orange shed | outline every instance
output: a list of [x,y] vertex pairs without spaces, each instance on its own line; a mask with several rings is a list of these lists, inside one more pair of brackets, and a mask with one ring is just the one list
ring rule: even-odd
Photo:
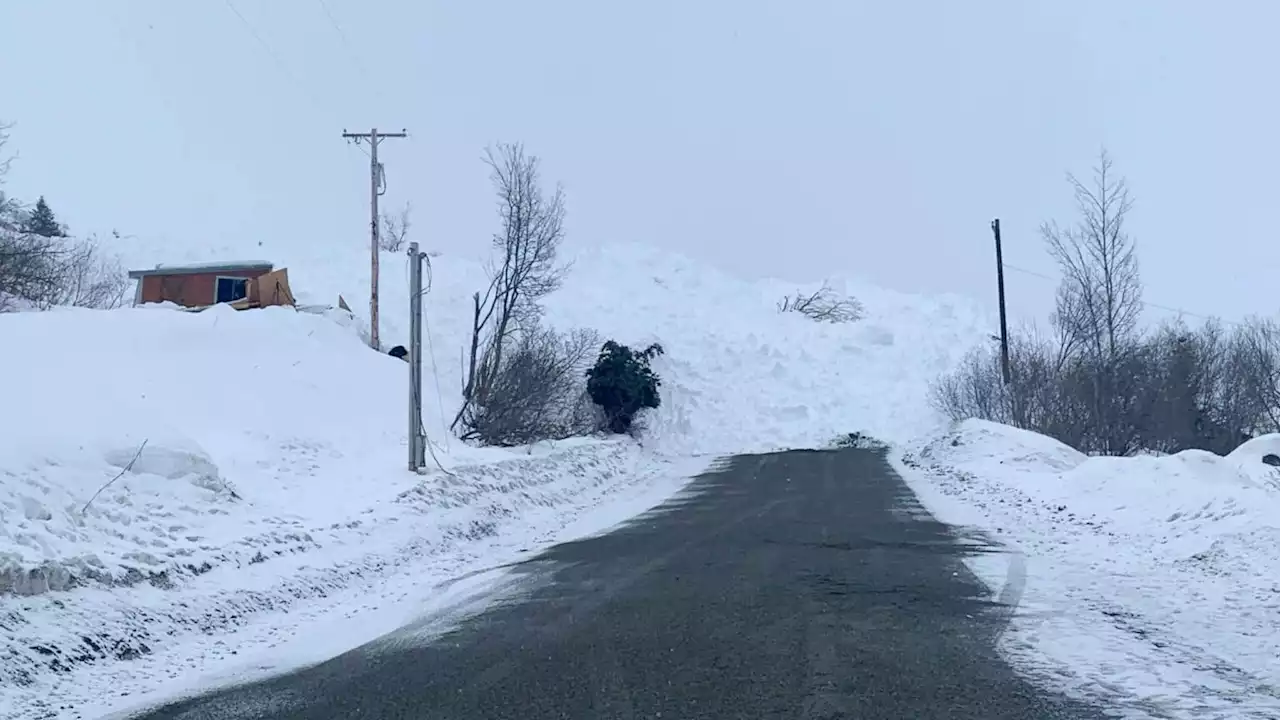
[[273,271],[273,263],[258,261],[226,262],[185,265],[158,265],[153,269],[129,271],[129,277],[137,281],[134,304],[169,302],[185,307],[203,307],[219,303],[234,302],[248,297],[250,281]]

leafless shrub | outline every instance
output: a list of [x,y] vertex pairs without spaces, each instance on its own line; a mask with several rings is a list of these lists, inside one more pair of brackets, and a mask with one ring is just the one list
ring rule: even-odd
[[987,346],[981,346],[969,352],[954,371],[935,380],[930,389],[930,403],[939,411],[954,421],[975,418],[1011,424],[1007,389],[1002,380],[999,351]]
[[[451,427],[465,426],[464,436],[481,438],[511,435],[507,430],[496,434],[478,430],[474,424],[499,412],[500,401],[509,399],[515,379],[504,377],[512,368],[506,355],[511,342],[525,348],[527,343],[539,343],[540,300],[560,286],[568,268],[556,259],[564,235],[563,224],[565,209],[563,190],[559,187],[548,197],[541,188],[538,157],[527,155],[520,144],[507,144],[486,151],[485,162],[490,167],[503,229],[491,239],[498,259],[489,265],[489,284],[484,292],[473,295],[473,324],[463,401]],[[521,410],[512,409],[513,416],[526,417]],[[523,356],[521,362],[531,362],[530,356]]]
[[863,317],[864,309],[861,303],[854,298],[841,295],[824,282],[818,290],[809,294],[799,291],[780,300],[777,306],[779,312],[796,312],[818,322],[843,323],[852,322]]
[[[1229,331],[1214,321],[1193,329],[1180,322],[1168,324],[1116,348],[1112,356],[1102,360],[1080,353],[1060,363],[1060,347],[1025,330],[1011,337],[1011,383],[1004,384],[1000,374],[998,348],[994,345],[973,351],[956,371],[937,380],[930,393],[933,405],[954,420],[974,417],[1005,423],[1051,436],[1084,452],[1127,456],[1142,451],[1174,452],[1194,448],[1225,454],[1249,437],[1280,430],[1280,330],[1273,321],[1253,320]],[[1101,404],[1096,394],[1100,388],[1106,393]]]
[[95,239],[78,239],[66,237],[47,237],[28,233],[12,232],[0,227],[0,294],[37,309],[65,306],[105,309],[120,307],[127,299],[129,281],[117,258],[103,251]]
[[65,269],[65,251],[63,239],[44,237],[25,233],[5,227],[0,227],[0,295],[4,296],[2,309],[25,305],[41,308],[53,305],[61,292]]
[[508,348],[490,381],[483,402],[471,405],[463,419],[466,430],[463,439],[473,439],[489,445],[514,446],[546,439],[557,439],[589,433],[598,429],[595,417],[583,404],[585,393],[585,370],[600,341],[592,330],[579,330],[564,334],[548,328],[537,327],[521,331]]
[[1231,333],[1224,343],[1221,373],[1220,404],[1227,412],[1229,426],[1238,428],[1250,435],[1280,432],[1280,326],[1272,319],[1251,318]]
[[71,240],[66,244],[62,258],[62,276],[54,304],[69,306],[100,309],[114,309],[122,306],[127,302],[129,287],[128,276],[117,257],[103,252],[95,237],[83,240]]
[[382,212],[380,216],[379,247],[382,251],[393,252],[400,252],[405,248],[408,231],[411,225],[410,217],[412,207],[407,203],[397,216],[392,216]]

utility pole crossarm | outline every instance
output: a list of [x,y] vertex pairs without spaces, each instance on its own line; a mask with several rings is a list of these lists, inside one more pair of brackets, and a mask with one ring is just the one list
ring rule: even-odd
[[358,140],[365,139],[369,139],[373,137],[379,138],[404,138],[408,137],[407,131],[403,131],[396,133],[387,133],[374,130],[373,132],[361,133],[343,132],[341,137]]

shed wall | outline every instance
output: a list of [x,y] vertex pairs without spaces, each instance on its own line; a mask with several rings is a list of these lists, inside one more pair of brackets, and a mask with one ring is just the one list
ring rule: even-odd
[[255,269],[227,270],[209,273],[166,275],[149,275],[141,279],[142,286],[141,303],[155,303],[169,301],[185,307],[199,307],[213,304],[215,299],[215,281],[217,277],[256,278],[266,274],[267,270]]

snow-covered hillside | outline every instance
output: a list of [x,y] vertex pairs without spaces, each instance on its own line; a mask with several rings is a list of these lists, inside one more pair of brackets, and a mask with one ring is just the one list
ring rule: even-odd
[[[422,478],[405,473],[406,364],[362,345],[360,321],[277,308],[238,313],[221,307],[194,314],[161,307],[0,315],[0,369],[7,380],[0,452],[0,626],[13,641],[0,661],[0,709],[20,709],[23,717],[86,717],[180,681],[246,659],[303,632],[309,617],[336,610],[364,618],[393,606],[393,623],[421,614],[434,586],[458,574],[506,562],[594,517],[615,519],[657,502],[721,453],[824,444],[837,433],[857,430],[892,441],[907,441],[941,427],[925,400],[928,383],[991,333],[986,313],[960,298],[919,298],[852,283],[843,288],[863,301],[868,317],[852,325],[823,325],[776,311],[775,302],[795,284],[744,281],[645,246],[619,245],[579,253],[567,284],[547,301],[547,322],[560,327],[590,327],[627,344],[662,343],[663,406],[651,415],[643,449],[628,440],[583,440],[512,451],[466,447],[443,429],[457,405],[472,293],[485,283],[480,263],[460,258],[434,257],[431,289],[425,301],[432,360],[426,369],[426,428],[445,469]],[[287,268],[301,303],[335,304],[340,293],[360,315],[368,279],[348,270],[368,267],[359,249],[252,252]],[[407,259],[384,257],[382,337],[387,346],[407,341]],[[132,249],[131,267],[244,256],[223,248],[176,257]]]
[[1225,458],[1197,450],[1161,457],[1089,458],[1049,438],[985,421],[968,421],[906,454],[904,472],[942,520],[978,527],[1015,554],[1011,557],[977,556],[974,568],[996,591],[1019,603],[1003,647],[1025,668],[1033,668],[1054,684],[1088,696],[1102,696],[1134,718],[1280,718],[1280,550],[1280,469],[1261,462],[1266,454],[1280,453],[1280,436],[1265,436],[1246,443]]

